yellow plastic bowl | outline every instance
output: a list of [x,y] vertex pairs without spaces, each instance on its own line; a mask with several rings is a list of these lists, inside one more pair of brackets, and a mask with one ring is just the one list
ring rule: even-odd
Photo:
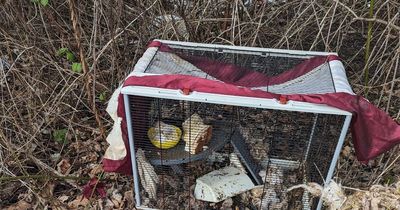
[[179,127],[173,126],[173,135],[169,135],[161,138],[161,142],[160,139],[160,137],[158,133],[154,127],[151,127],[148,131],[147,133],[151,143],[156,147],[162,149],[169,149],[175,146],[179,143],[182,133],[182,132]]

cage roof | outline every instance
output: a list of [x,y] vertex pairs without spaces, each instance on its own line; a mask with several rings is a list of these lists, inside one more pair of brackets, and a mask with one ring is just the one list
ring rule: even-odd
[[340,92],[344,92],[354,94],[347,80],[344,68],[338,57],[334,53],[314,52],[284,50],[217,45],[202,44],[188,45],[184,45],[174,42],[169,42],[161,47],[151,45],[146,51],[135,67],[131,75],[140,74],[150,75],[154,74],[159,75],[187,75],[212,80],[216,80],[243,87],[248,87],[254,90],[259,90],[279,94],[319,94]]

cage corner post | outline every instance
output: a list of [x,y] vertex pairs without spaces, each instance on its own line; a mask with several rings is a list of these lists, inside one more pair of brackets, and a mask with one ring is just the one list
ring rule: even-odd
[[136,207],[140,207],[141,205],[140,197],[139,182],[138,172],[137,169],[136,158],[133,133],[132,121],[130,116],[131,116],[129,97],[127,94],[123,94],[124,100],[124,106],[126,119],[128,135],[129,146],[131,161],[132,173],[134,181],[134,187],[135,197]]
[[[331,165],[330,165],[328,173],[325,180],[324,186],[329,183],[332,179],[341,150],[345,139],[347,134],[347,132],[351,122],[352,116],[350,113],[348,116],[347,114],[340,134],[339,140],[336,147],[334,155],[332,159]],[[318,203],[317,210],[321,210],[322,208],[322,198],[320,198]]]

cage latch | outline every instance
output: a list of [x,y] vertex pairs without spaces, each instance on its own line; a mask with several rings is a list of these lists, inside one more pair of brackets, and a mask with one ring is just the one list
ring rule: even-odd
[[182,94],[185,95],[190,95],[192,91],[188,88],[184,88],[182,89],[181,90]]
[[288,98],[285,96],[281,95],[279,99],[279,103],[282,104],[287,104],[288,102]]

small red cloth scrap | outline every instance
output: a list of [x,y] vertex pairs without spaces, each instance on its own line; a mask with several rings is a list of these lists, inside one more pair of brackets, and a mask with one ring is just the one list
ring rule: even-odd
[[97,194],[98,195],[102,198],[106,197],[106,195],[105,184],[101,182],[97,179],[99,178],[93,177],[83,188],[83,196],[88,199]]

